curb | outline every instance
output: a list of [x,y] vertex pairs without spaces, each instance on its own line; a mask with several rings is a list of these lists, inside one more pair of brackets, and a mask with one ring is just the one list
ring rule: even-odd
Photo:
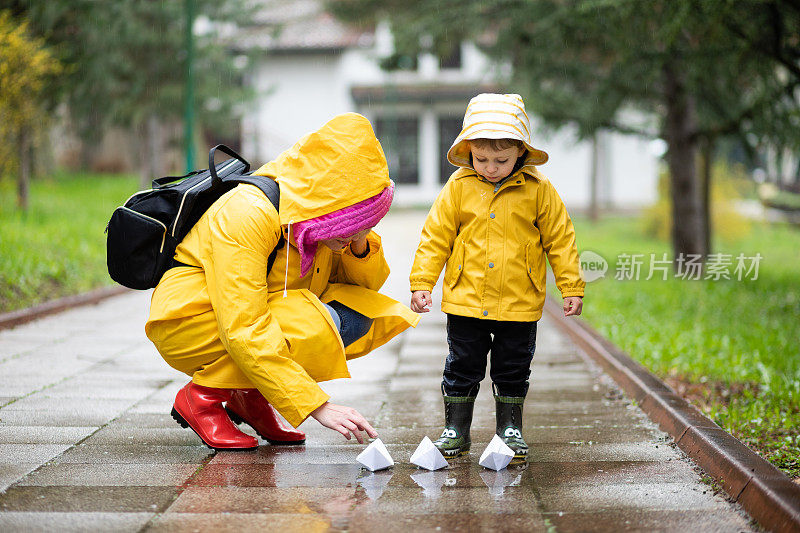
[[6,313],[0,314],[0,330],[12,328],[31,321],[76,307],[98,303],[107,298],[123,294],[132,290],[121,286],[104,287],[80,294],[52,300],[36,306]]
[[662,381],[577,317],[564,318],[562,306],[549,295],[544,309],[585,353],[597,362],[661,429],[671,435],[678,447],[709,475],[764,528],[778,532],[800,531],[800,485],[793,483],[789,477],[724,430],[679,396]]

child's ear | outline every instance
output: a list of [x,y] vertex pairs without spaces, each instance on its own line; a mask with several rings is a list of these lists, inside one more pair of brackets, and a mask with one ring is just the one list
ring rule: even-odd
[[518,156],[516,157],[520,157],[528,150],[524,147],[518,147]]

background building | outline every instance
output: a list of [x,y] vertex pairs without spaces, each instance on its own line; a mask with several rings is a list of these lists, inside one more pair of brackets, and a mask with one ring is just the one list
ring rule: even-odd
[[[461,122],[468,100],[477,93],[502,91],[503,81],[509,78],[510,66],[491,62],[474,43],[464,42],[445,59],[426,54],[411,58],[396,55],[391,32],[385,24],[368,30],[343,26],[315,0],[287,2],[266,2],[239,42],[256,55],[245,81],[259,93],[241,126],[241,149],[254,162],[268,161],[339,112],[357,111],[371,120],[389,161],[391,175],[397,184],[396,203],[400,205],[429,205],[454,169],[445,159],[446,151],[461,129]],[[655,202],[659,157],[656,144],[640,138],[607,133],[598,136],[596,151],[597,196],[600,207],[621,209],[636,208]],[[541,169],[553,182],[569,208],[580,210],[589,206],[593,148],[590,142],[578,142],[569,129],[549,134],[537,128],[534,115],[534,143],[550,154],[550,161]]]

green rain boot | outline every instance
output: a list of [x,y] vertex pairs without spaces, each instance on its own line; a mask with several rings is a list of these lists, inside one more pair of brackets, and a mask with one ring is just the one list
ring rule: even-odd
[[515,464],[525,462],[528,452],[528,446],[522,436],[522,411],[525,397],[498,396],[496,387],[493,387],[496,406],[496,434],[516,453],[510,464]]
[[472,420],[475,396],[451,396],[445,395],[443,390],[445,421],[445,427],[440,437],[433,443],[447,460],[453,459],[469,452],[471,444],[470,435],[470,428]]

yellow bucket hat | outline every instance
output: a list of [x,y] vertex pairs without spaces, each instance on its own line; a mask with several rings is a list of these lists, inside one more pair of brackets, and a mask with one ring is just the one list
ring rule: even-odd
[[449,162],[458,167],[471,167],[470,160],[470,151],[467,141],[480,138],[493,139],[515,139],[523,142],[528,151],[528,164],[539,165],[546,163],[548,159],[547,153],[532,146],[531,141],[530,122],[525,110],[523,101],[520,95],[514,94],[502,94],[484,93],[473,97],[467,107],[462,130],[447,153],[447,158]]

